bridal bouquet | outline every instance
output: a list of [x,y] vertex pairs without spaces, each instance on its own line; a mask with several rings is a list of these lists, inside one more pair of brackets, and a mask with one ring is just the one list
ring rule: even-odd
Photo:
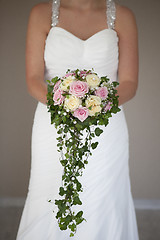
[[76,233],[77,225],[86,220],[83,216],[83,210],[76,213],[73,210],[74,205],[81,205],[82,203],[78,194],[83,191],[83,188],[79,178],[83,173],[83,171],[88,163],[88,157],[93,154],[91,150],[96,148],[99,142],[93,142],[92,140],[96,136],[100,136],[103,131],[100,127],[101,124],[107,126],[109,122],[109,118],[112,117],[112,113],[116,113],[120,111],[118,107],[118,99],[116,87],[119,83],[117,82],[110,82],[110,80],[107,76],[99,77],[97,73],[95,73],[93,67],[92,70],[78,70],[80,69],[72,70],[68,69],[63,77],[59,77],[57,76],[50,80],[47,80],[48,84],[47,103],[48,112],[51,112],[51,124],[54,124],[57,130],[58,136],[57,151],[60,152],[60,162],[63,166],[62,185],[59,189],[59,195],[61,196],[59,200],[55,199],[55,205],[59,206],[56,216],[60,229],[65,231],[68,227],[71,230],[70,237]]

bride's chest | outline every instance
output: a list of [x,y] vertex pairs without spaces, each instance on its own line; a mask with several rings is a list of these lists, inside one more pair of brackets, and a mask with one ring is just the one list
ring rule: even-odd
[[74,8],[74,10],[69,8],[59,7],[59,14],[57,15],[58,19],[58,26],[56,23],[56,27],[63,26],[62,28],[67,30],[74,35],[81,39],[86,40],[96,32],[97,32],[101,29],[107,28],[107,22],[106,9],[106,5],[104,2],[104,5],[100,8],[91,9],[87,10],[82,10]]
[[46,61],[49,59],[53,59],[53,61],[57,59],[59,59],[63,60],[64,58],[69,60],[70,58],[75,59],[82,58],[103,59],[110,58],[111,56],[113,57],[117,57],[118,53],[118,38],[117,34],[114,30],[106,28],[96,33],[90,37],[86,40],[82,40],[66,30],[60,27],[52,27],[48,35],[46,40],[45,45],[44,57]]

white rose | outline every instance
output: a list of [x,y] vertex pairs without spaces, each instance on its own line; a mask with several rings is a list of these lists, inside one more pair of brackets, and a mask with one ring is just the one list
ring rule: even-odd
[[101,103],[101,98],[97,96],[93,95],[90,95],[90,97],[86,99],[85,103],[87,108],[91,107],[91,109],[89,109],[89,114],[90,116],[94,116],[96,112],[100,112],[102,108],[100,105]]
[[97,87],[100,83],[100,78],[95,74],[89,74],[86,76],[86,80],[88,84],[91,88],[93,88]]
[[100,105],[96,105],[98,106],[92,106],[91,111],[89,108],[89,116],[95,116],[95,113],[100,112],[101,112],[101,108],[102,109]]
[[87,108],[91,106],[98,105],[102,104],[101,103],[101,98],[99,96],[91,95],[85,100],[86,106]]
[[82,100],[75,96],[71,95],[70,94],[69,98],[65,98],[64,103],[64,107],[69,110],[73,111],[78,108],[81,103],[82,105]]
[[65,78],[60,85],[60,88],[64,91],[69,91],[69,88],[68,88],[70,85],[74,80],[72,76],[69,76]]

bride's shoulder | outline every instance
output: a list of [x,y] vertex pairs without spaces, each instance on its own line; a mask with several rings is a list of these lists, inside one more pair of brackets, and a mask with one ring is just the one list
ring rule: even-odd
[[115,3],[116,7],[116,16],[115,27],[119,33],[120,32],[127,31],[129,29],[136,29],[137,27],[135,14],[133,10],[126,6],[120,5],[119,3]]
[[48,2],[42,2],[37,4],[32,7],[30,11],[30,15],[29,18],[30,18],[32,22],[37,22],[38,25],[42,27],[44,26],[45,27],[49,27],[51,23],[51,19],[52,11],[51,3],[50,1]]
[[51,2],[50,1],[48,2],[42,2],[35,5],[31,8],[31,12],[35,14],[41,15],[42,13],[42,16],[45,14],[51,13],[52,8],[51,7]]
[[119,3],[115,3],[116,7],[116,20],[126,21],[129,20],[129,21],[134,18],[135,18],[135,15],[132,9],[131,9],[126,6],[120,5]]

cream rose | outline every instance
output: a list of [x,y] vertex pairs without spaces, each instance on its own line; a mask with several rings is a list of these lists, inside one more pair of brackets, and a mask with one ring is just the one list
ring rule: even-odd
[[85,103],[87,108],[91,107],[91,109],[89,109],[89,116],[94,116],[96,112],[100,112],[102,108],[100,105],[101,103],[101,98],[97,96],[93,95],[90,96],[90,97],[86,99]]
[[69,91],[69,88],[68,88],[73,81],[74,81],[75,77],[73,76],[69,76],[65,78],[60,85],[60,88],[64,91]]
[[89,74],[86,76],[86,80],[88,84],[91,88],[93,88],[97,87],[100,83],[100,78],[95,74]]
[[98,105],[102,104],[101,103],[101,98],[99,96],[91,95],[85,100],[86,106],[87,108],[91,106]]
[[98,112],[101,112],[101,108],[102,109],[100,105],[96,105],[98,106],[92,106],[91,111],[89,108],[89,116],[96,116],[94,115]]
[[69,110],[73,111],[79,107],[82,102],[82,100],[75,96],[71,95],[70,95],[68,99],[66,96],[64,103],[64,107]]

